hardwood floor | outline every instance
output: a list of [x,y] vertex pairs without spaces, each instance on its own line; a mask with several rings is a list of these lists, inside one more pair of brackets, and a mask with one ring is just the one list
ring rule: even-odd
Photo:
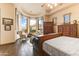
[[24,42],[17,40],[17,42],[15,43],[4,45],[0,46],[0,56],[33,56],[33,49],[32,45],[28,39],[27,43],[25,40]]

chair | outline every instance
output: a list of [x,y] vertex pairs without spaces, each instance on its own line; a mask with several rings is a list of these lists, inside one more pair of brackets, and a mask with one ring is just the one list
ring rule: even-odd
[[22,31],[19,31],[18,33],[20,37],[21,42],[22,41],[25,41],[26,39],[26,35],[24,35],[23,36]]

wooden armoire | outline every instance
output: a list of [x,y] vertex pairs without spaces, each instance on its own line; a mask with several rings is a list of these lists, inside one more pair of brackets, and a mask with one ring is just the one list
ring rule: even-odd
[[49,34],[54,32],[53,29],[53,22],[44,22],[44,34]]

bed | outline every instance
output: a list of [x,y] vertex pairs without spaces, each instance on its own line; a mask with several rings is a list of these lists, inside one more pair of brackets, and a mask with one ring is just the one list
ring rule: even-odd
[[79,38],[76,38],[64,36],[59,36],[61,37],[52,38],[54,39],[47,40],[43,42],[43,46],[42,47],[45,52],[51,56],[79,56]]

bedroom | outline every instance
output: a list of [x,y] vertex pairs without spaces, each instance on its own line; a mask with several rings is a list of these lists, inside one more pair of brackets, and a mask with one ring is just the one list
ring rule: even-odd
[[[78,41],[79,37],[79,4],[77,3],[3,3],[1,4],[0,5],[0,13],[1,17],[0,15],[1,20],[0,25],[1,23],[0,28],[0,55],[4,56],[8,55],[9,56],[51,56],[49,55],[54,56],[72,56],[74,55],[79,56],[79,53],[76,51],[79,51],[78,44],[79,46],[79,39]],[[21,45],[20,43],[21,41]],[[75,45],[76,44],[78,45]]]
[[[51,34],[45,35],[41,37],[40,38],[41,43],[39,45],[41,46],[38,48],[42,48],[38,50],[42,51],[42,53],[39,52],[40,55],[44,55],[59,56],[73,56],[74,55],[79,56],[77,55],[78,53],[78,48],[77,47],[79,46],[74,44],[76,43],[77,45],[78,40],[77,42],[74,38],[74,41],[72,38],[76,37],[77,40],[79,39],[78,36],[79,38],[79,28],[78,21],[79,23],[78,17],[79,19],[78,14],[79,11],[77,11],[79,7],[78,4],[74,5],[76,4],[69,6],[64,8],[61,10],[56,9],[59,10],[55,12],[51,15],[50,16],[51,21],[50,19],[51,22],[53,18],[55,18],[55,22],[54,29],[55,34]],[[54,8],[53,12],[55,10]],[[67,40],[69,41],[66,41]]]

